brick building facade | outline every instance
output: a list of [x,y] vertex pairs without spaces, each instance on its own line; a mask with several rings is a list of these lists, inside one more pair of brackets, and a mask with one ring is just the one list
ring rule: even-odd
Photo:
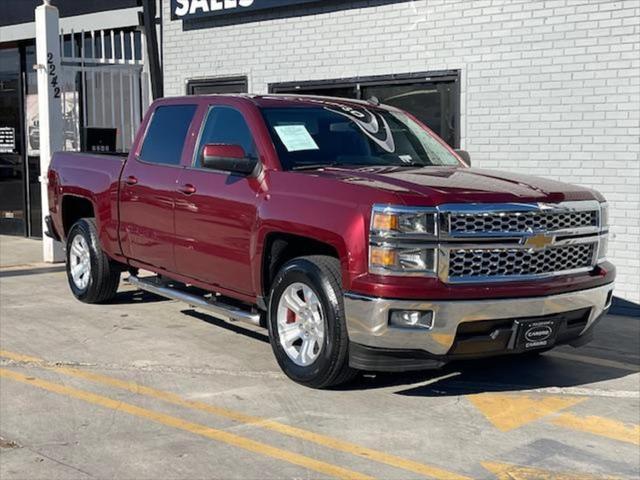
[[548,177],[599,189],[610,201],[612,232],[608,254],[618,268],[617,295],[640,304],[640,2],[599,0],[493,0],[339,1],[327,0],[271,9],[198,18],[172,19],[172,3],[163,1],[162,48],[165,95],[218,91],[247,91],[255,93],[298,91],[359,96],[374,92],[381,100],[412,98],[412,106],[452,144],[470,151],[474,165]]

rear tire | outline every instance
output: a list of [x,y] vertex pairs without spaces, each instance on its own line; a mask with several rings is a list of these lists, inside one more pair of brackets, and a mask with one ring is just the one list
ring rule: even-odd
[[101,248],[94,219],[90,218],[84,218],[77,221],[71,228],[67,237],[66,254],[66,268],[69,285],[72,292],[77,299],[85,303],[101,303],[113,299],[117,291],[120,279],[121,270],[118,264],[110,260]]
[[[349,343],[344,313],[340,263],[336,258],[318,255],[295,258],[284,265],[276,276],[272,285],[267,323],[271,345],[278,363],[286,375],[297,383],[313,388],[327,388],[348,382],[356,376],[357,371],[349,367],[348,362]],[[304,346],[314,342],[310,348]]]

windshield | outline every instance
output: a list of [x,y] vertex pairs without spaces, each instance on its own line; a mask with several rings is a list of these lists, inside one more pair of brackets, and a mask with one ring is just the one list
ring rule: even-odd
[[404,113],[361,107],[353,107],[337,103],[323,102],[320,106],[277,108],[263,108],[262,111],[284,170],[338,166],[460,166],[459,160],[435,137]]

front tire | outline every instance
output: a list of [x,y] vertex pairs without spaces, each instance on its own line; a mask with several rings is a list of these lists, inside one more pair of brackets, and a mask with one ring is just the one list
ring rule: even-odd
[[77,221],[71,228],[67,237],[66,254],[66,268],[69,285],[72,292],[77,299],[85,303],[101,303],[113,299],[118,289],[121,270],[117,264],[111,261],[101,248],[98,237],[95,222],[92,218],[85,218]]
[[314,388],[326,388],[345,383],[353,378],[357,372],[348,366],[348,349],[349,345],[344,312],[340,264],[336,258],[325,256],[308,256],[293,259],[284,265],[274,279],[270,296],[269,313],[267,321],[270,341],[275,356],[284,373],[295,382]]

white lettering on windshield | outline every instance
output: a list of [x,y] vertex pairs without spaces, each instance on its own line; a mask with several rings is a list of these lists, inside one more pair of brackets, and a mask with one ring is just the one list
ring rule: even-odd
[[[395,152],[395,144],[390,127],[383,116],[379,115],[383,128],[384,138],[379,138],[375,135],[380,133],[380,126],[376,114],[362,107],[364,113],[342,104],[342,108],[338,110],[326,106],[325,109],[348,118],[356,124],[361,130],[367,136],[387,152],[391,153]],[[339,103],[334,105],[340,106]],[[368,117],[368,121],[364,120]]]

